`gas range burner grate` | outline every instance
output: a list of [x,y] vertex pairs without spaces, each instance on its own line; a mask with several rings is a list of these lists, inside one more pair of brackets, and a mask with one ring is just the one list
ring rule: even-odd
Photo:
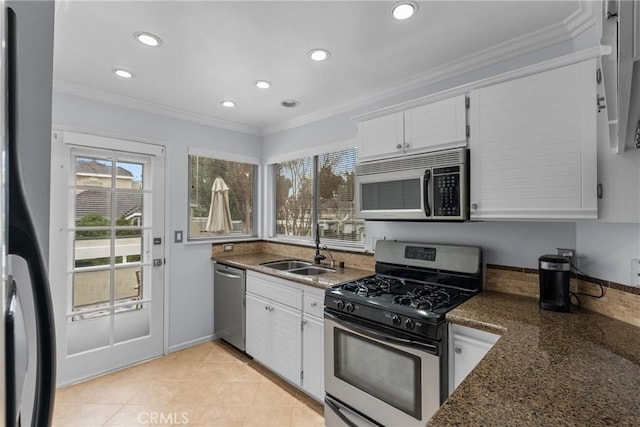
[[423,287],[413,289],[402,295],[396,295],[393,299],[393,303],[411,307],[412,308],[422,310],[434,310],[443,307],[448,307],[458,298],[459,294],[456,290],[447,290],[428,285]]
[[360,296],[370,297],[373,296],[379,296],[390,293],[395,289],[401,286],[402,282],[392,281],[376,276],[357,280],[343,285],[342,289],[349,292],[352,292]]

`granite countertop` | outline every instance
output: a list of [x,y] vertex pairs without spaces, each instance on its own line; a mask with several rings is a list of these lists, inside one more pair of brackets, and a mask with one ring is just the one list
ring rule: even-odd
[[585,309],[577,309],[569,313],[559,313],[539,309],[535,299],[494,292],[484,292],[448,313],[447,318],[450,322],[498,333],[502,336],[484,358],[447,400],[429,422],[429,426],[478,425],[522,426],[589,425],[640,425],[640,328],[598,314]]
[[[248,254],[217,256],[211,258],[215,261],[224,264],[271,275],[299,283],[323,289],[333,285],[353,280],[372,275],[373,271],[351,268],[343,268],[335,267],[336,272],[313,276],[304,276],[274,269],[260,265],[262,263],[281,260],[291,259],[293,258],[282,255],[261,252]],[[328,265],[322,264],[323,267],[329,267]]]

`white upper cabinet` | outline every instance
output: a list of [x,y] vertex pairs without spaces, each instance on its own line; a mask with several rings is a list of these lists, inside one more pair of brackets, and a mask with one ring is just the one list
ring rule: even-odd
[[359,146],[358,155],[359,161],[384,157],[398,156],[404,154],[404,113],[400,112],[389,115],[362,122],[358,124],[358,132]]
[[470,115],[471,134],[469,141],[471,160],[471,219],[597,219],[597,149],[596,60],[582,62],[562,67],[482,88],[472,91]]
[[372,160],[387,157],[401,156],[407,154],[415,154],[426,151],[466,146],[466,95],[460,95],[454,97],[384,116],[358,123],[359,151],[359,160]]
[[411,109],[404,112],[405,148],[406,153],[423,151],[427,149],[442,149],[466,146],[467,142],[466,98],[465,94]]

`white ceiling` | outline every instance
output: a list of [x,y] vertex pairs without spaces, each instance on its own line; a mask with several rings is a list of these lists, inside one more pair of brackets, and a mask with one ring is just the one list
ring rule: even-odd
[[[510,57],[519,52],[572,38],[584,13],[585,1],[420,1],[417,15],[405,21],[395,21],[391,16],[392,1],[140,1],[134,2],[61,0],[57,3],[54,59],[54,88],[60,91],[252,133],[269,133],[363,105],[382,96],[408,90],[462,71],[486,65],[488,61]],[[159,35],[164,42],[157,48],[142,46],[132,35],[139,30]],[[330,60],[315,64],[306,56],[310,50],[319,46],[331,52]],[[126,81],[111,74],[113,67],[122,67],[135,72],[135,78]],[[274,85],[270,90],[258,90],[252,83],[259,79],[269,80]],[[301,102],[298,108],[284,108],[279,103],[287,98]],[[222,99],[233,99],[238,105],[230,110],[219,105]]]

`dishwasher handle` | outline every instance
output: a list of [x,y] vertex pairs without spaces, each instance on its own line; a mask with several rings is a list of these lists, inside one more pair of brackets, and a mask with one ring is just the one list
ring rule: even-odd
[[222,264],[215,264],[215,273],[227,277],[234,279],[244,278],[245,272],[244,270],[235,268]]
[[232,274],[227,273],[221,270],[216,270],[216,273],[221,275],[227,277],[235,279],[242,278],[242,275],[238,275]]

